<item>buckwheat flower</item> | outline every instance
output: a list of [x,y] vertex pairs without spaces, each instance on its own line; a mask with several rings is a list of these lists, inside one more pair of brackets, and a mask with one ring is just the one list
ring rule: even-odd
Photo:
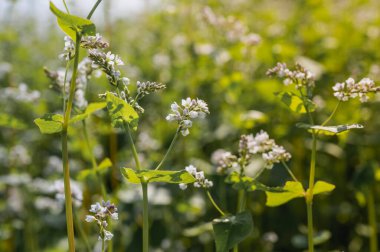
[[[197,171],[197,169],[195,166],[191,165],[188,166],[184,169],[196,179],[196,180],[193,184],[194,187],[199,188],[209,188],[213,186],[213,182],[205,178],[204,172],[202,171]],[[180,189],[185,190],[187,187],[187,185],[182,183],[180,184],[179,185]]]
[[109,217],[113,220],[118,220],[118,214],[117,209],[114,204],[113,205],[110,201],[104,202],[106,201],[102,201],[102,203],[96,202],[97,203],[91,205],[89,212],[93,213],[93,215],[86,215],[85,221],[88,222],[96,222],[99,228],[99,240],[107,241],[112,239],[113,235],[110,231],[106,230],[108,223]]
[[146,81],[148,82],[142,82],[138,81],[137,84],[137,93],[141,98],[146,95],[159,91],[166,88],[167,87],[163,84],[154,82]]
[[85,221],[88,222],[92,222],[96,220],[96,218],[94,216],[90,215],[86,215]]
[[338,100],[343,101],[347,101],[354,98],[359,97],[360,101],[363,102],[367,102],[369,98],[368,93],[375,93],[380,91],[380,87],[376,86],[375,85],[374,81],[368,78],[364,78],[357,83],[355,81],[353,78],[348,78],[345,82],[341,83],[336,83],[333,87],[334,95]]
[[268,70],[266,74],[269,76],[275,76],[280,78],[284,78],[283,83],[287,86],[293,84],[295,85],[297,89],[301,89],[303,87],[314,87],[315,83],[314,84],[315,78],[315,77],[313,73],[307,70],[302,66],[300,64],[296,64],[293,70],[290,70],[285,63],[276,63],[278,64],[274,67]]
[[70,60],[74,57],[75,51],[75,46],[74,42],[70,37],[66,36],[65,35],[64,40],[65,41],[64,46],[63,53],[58,56],[59,58],[59,59],[68,61]]
[[216,168],[218,173],[224,174],[227,170],[238,167],[238,162],[237,164],[238,159],[237,156],[234,155],[230,152],[223,150],[218,150],[213,153],[211,158],[213,163],[216,164],[217,167]]
[[124,83],[119,70],[116,69],[115,66],[124,64],[119,57],[120,56],[115,55],[110,52],[105,53],[99,50],[95,49],[90,49],[89,52],[89,57],[92,61],[93,63],[93,67],[99,67],[106,75],[111,85],[116,86],[120,83]]
[[189,133],[189,130],[192,126],[192,120],[198,118],[204,118],[209,112],[207,103],[200,99],[195,99],[187,98],[182,100],[180,105],[175,102],[171,105],[171,113],[166,118],[167,121],[176,121],[179,125],[180,130],[182,135],[186,137]]
[[81,47],[88,49],[103,49],[109,47],[109,44],[103,40],[102,36],[98,33],[94,36],[88,36],[82,37],[81,42]]
[[274,163],[278,163],[284,161],[289,161],[291,157],[291,154],[286,151],[283,146],[274,145],[272,148],[272,150],[266,153],[263,153],[262,156],[265,162],[265,165],[267,169],[271,169],[273,167]]
[[253,139],[247,143],[249,150],[250,153],[255,154],[259,154],[265,152],[269,150],[273,147],[275,143],[273,139],[270,139],[268,133],[262,130],[258,133],[257,133]]

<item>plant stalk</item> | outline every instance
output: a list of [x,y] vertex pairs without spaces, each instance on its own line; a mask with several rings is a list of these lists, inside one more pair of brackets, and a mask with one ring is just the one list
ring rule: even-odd
[[71,78],[69,98],[65,110],[64,115],[64,119],[62,129],[62,152],[63,168],[64,180],[65,202],[66,218],[69,249],[70,252],[74,252],[75,250],[74,221],[73,216],[71,191],[70,182],[69,155],[68,157],[68,128],[75,92],[76,81],[77,71],[79,60],[79,52],[81,36],[77,32],[76,36],[75,53],[72,78]]
[[307,215],[308,233],[308,252],[314,252],[313,235],[314,235],[313,224],[313,218],[312,205],[312,201],[308,201],[306,202],[307,208]]
[[314,234],[313,229],[314,231],[313,222],[313,213],[312,209],[313,199],[313,195],[315,176],[316,154],[316,147],[317,137],[315,132],[313,132],[312,135],[312,151],[310,167],[309,186],[309,188],[305,197],[306,201],[307,209],[307,214],[308,236],[308,244],[309,252],[313,252],[314,250],[314,244],[313,240],[314,238]]
[[167,158],[169,154],[172,150],[177,139],[180,131],[181,129],[181,127],[178,127],[174,136],[169,147],[166,152],[163,158],[159,164],[155,169],[156,170],[160,169],[163,164]]
[[376,213],[376,209],[374,197],[374,193],[372,188],[370,188],[368,195],[368,216],[370,228],[370,252],[378,252],[378,244],[377,235],[378,231],[377,228]]
[[148,183],[146,182],[142,182],[141,185],[142,185],[143,199],[143,252],[148,252],[149,250],[149,225],[148,202]]
[[137,151],[135,146],[134,141],[131,134],[129,125],[128,123],[124,123],[124,128],[127,134],[131,147],[132,152],[135,162],[137,170],[141,170],[140,160],[139,162],[139,160]]
[[209,191],[207,189],[206,193],[209,199],[213,205],[222,216],[225,216],[225,214],[218,205],[217,205]]
[[283,161],[281,161],[281,162],[286,169],[289,174],[295,182],[298,182],[297,178],[295,176],[291,170],[290,169],[288,165]]
[[92,16],[94,12],[98,6],[101,2],[103,0],[98,0],[93,7],[87,17],[87,19],[91,19]]

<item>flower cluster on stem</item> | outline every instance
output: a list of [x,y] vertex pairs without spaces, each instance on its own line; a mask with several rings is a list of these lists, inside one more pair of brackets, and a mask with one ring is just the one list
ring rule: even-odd
[[288,86],[289,85],[294,84],[297,89],[301,89],[303,87],[313,88],[315,85],[315,77],[313,73],[307,70],[302,66],[300,64],[296,64],[294,69],[292,70],[291,70],[287,67],[286,63],[277,63],[277,65],[273,68],[269,69],[266,74],[269,76],[276,76],[284,79],[283,81],[284,85]]
[[[213,182],[205,178],[204,172],[202,171],[197,171],[197,169],[195,166],[191,165],[188,166],[184,169],[196,179],[196,181],[192,184],[197,188],[210,188],[213,186]],[[187,184],[181,183],[179,185],[180,189],[184,190],[187,189]]]
[[113,239],[113,235],[110,231],[106,230],[108,223],[109,217],[113,220],[118,220],[118,214],[117,209],[114,204],[110,203],[110,201],[104,202],[106,201],[102,201],[102,203],[97,202],[91,206],[89,211],[93,214],[91,215],[86,215],[85,221],[88,222],[96,222],[99,228],[99,240],[103,240],[104,241]]
[[192,120],[198,118],[205,118],[206,114],[209,114],[209,111],[207,103],[200,99],[196,99],[186,98],[187,99],[182,99],[181,106],[175,102],[171,105],[171,113],[166,118],[167,121],[175,121],[179,124],[180,130],[183,136],[187,136],[189,134],[189,130],[192,126]]
[[375,85],[374,81],[368,78],[364,78],[357,82],[352,78],[348,78],[345,82],[340,83],[336,83],[333,87],[334,95],[338,100],[343,101],[348,101],[349,99],[353,99],[359,97],[361,103],[367,102],[369,98],[368,93],[375,93],[380,91],[380,87]]
[[74,41],[68,36],[65,36],[64,39],[64,48],[62,53],[60,54],[59,54],[58,58],[62,60],[68,61],[70,60],[74,57],[75,53],[75,45]]

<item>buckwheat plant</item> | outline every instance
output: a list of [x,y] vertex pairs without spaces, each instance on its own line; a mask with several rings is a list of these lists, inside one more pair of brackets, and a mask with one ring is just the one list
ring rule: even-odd
[[117,209],[114,204],[110,203],[110,201],[104,202],[106,201],[102,201],[102,203],[97,202],[91,206],[90,210],[89,211],[93,214],[91,215],[86,215],[86,217],[85,221],[88,222],[95,222],[97,225],[99,229],[99,235],[98,239],[102,241],[102,252],[106,251],[105,250],[105,241],[111,240],[113,238],[113,234],[108,230],[105,228],[107,228],[109,224],[108,223],[110,218],[113,220],[118,220],[118,214]]
[[[360,102],[367,102],[369,99],[369,94],[379,92],[380,88],[369,78],[364,78],[357,82],[352,78],[348,78],[345,82],[337,83],[332,87],[333,95],[338,99],[338,103],[328,118],[320,124],[316,124],[313,114],[317,106],[312,100],[314,94],[313,91],[315,84],[314,75],[299,64],[296,65],[294,69],[289,69],[285,63],[279,63],[273,68],[268,70],[267,75],[277,77],[283,80],[284,85],[289,86],[293,85],[295,88],[295,92],[280,92],[276,94],[292,111],[307,115],[308,119],[308,123],[299,123],[295,126],[308,130],[311,134],[312,138],[312,144],[308,188],[304,189],[304,185],[296,179],[296,177],[290,173],[294,181],[287,181],[281,191],[277,191],[266,190],[267,202],[267,206],[277,206],[285,203],[294,198],[302,197],[306,200],[308,233],[308,248],[309,252],[314,252],[314,241],[313,210],[312,206],[315,195],[332,191],[336,186],[323,181],[315,181],[317,153],[316,149],[318,136],[322,134],[329,135],[335,135],[353,129],[359,129],[364,127],[359,124],[349,124],[334,126],[326,126],[336,113],[341,103],[349,101],[351,99],[359,98]],[[277,147],[275,153],[265,155],[264,159],[267,157],[273,158],[276,156],[282,156],[286,160],[289,156]]]
[[[72,202],[70,182],[70,174],[68,148],[68,128],[71,121],[71,114],[73,107],[84,108],[87,104],[84,98],[83,87],[76,84],[81,83],[83,74],[79,68],[79,57],[81,41],[83,36],[95,36],[96,26],[89,20],[102,0],[98,0],[91,10],[86,19],[71,15],[66,5],[65,1],[63,1],[66,8],[66,13],[56,8],[54,4],[50,1],[50,9],[57,18],[58,25],[66,33],[64,51],[59,57],[66,62],[66,69],[64,74],[60,73],[56,73],[46,70],[46,74],[52,79],[55,79],[57,87],[62,92],[63,102],[63,114],[47,114],[42,117],[35,120],[41,132],[45,134],[61,133],[62,145],[62,156],[64,181],[65,208],[69,250],[71,252],[75,251],[74,222],[72,207]],[[68,83],[68,78],[69,68],[72,64],[72,69],[70,83]],[[84,73],[85,79],[87,74]]]
[[130,79],[122,75],[118,67],[124,64],[120,57],[109,51],[105,52],[106,46],[94,46],[95,43],[103,45],[100,38],[92,38],[86,42],[86,47],[89,48],[89,57],[92,61],[92,66],[100,70],[106,74],[108,81],[111,86],[111,90],[99,95],[99,97],[106,100],[106,104],[111,120],[111,125],[116,128],[120,128],[124,130],[129,140],[132,153],[136,167],[134,168],[122,168],[122,173],[128,182],[132,183],[141,184],[143,196],[143,252],[149,251],[149,230],[148,197],[148,183],[155,182],[174,183],[183,185],[194,182],[197,178],[192,176],[188,171],[184,170],[180,171],[160,170],[172,149],[180,133],[184,136],[189,135],[194,119],[199,118],[204,118],[209,112],[207,104],[201,99],[193,99],[189,98],[183,99],[180,106],[175,101],[171,106],[171,112],[165,120],[177,122],[178,126],[170,145],[162,159],[156,167],[151,170],[141,167],[138,152],[131,133],[137,130],[138,122],[139,117],[145,112],[139,103],[141,99],[148,95],[162,90],[167,87],[163,84],[149,81],[145,82],[136,81],[135,93],[130,91]]

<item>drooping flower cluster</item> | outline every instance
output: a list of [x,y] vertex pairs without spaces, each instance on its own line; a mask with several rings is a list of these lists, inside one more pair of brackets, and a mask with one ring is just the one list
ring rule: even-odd
[[205,118],[206,114],[209,114],[209,111],[207,103],[200,99],[195,99],[187,98],[182,100],[181,105],[179,105],[175,102],[171,105],[171,109],[172,113],[169,114],[166,118],[167,121],[176,121],[179,125],[180,130],[183,136],[187,136],[189,134],[189,130],[192,126],[192,120],[198,118]]
[[148,82],[143,82],[137,81],[137,90],[138,96],[142,98],[142,97],[151,93],[156,92],[160,90],[164,89],[167,87],[163,84],[154,82],[146,81]]
[[359,97],[360,101],[363,102],[367,102],[369,98],[367,93],[375,93],[380,91],[380,87],[375,85],[374,81],[368,78],[364,78],[357,82],[352,78],[348,78],[345,82],[341,83],[336,83],[333,87],[334,95],[338,100],[343,101],[347,101],[354,98]]
[[99,240],[103,240],[104,241],[113,239],[113,235],[110,231],[106,230],[108,223],[109,217],[113,220],[118,220],[118,214],[117,209],[114,204],[110,203],[110,201],[104,202],[106,201],[102,201],[102,203],[96,202],[95,204],[91,205],[90,212],[94,214],[92,215],[86,215],[85,221],[88,222],[96,222],[99,228]]
[[126,85],[126,79],[122,77],[120,71],[115,67],[119,66],[124,65],[124,63],[120,58],[119,56],[111,53],[110,51],[106,53],[102,51],[95,49],[90,49],[89,52],[89,57],[93,62],[93,66],[96,68],[100,68],[106,75],[111,85],[116,86],[118,86],[123,83]]
[[68,36],[65,36],[64,39],[64,45],[63,54],[62,52],[59,56],[58,55],[59,59],[67,61],[71,60],[74,57],[75,53],[75,44],[73,40]]
[[288,69],[286,63],[277,63],[277,65],[273,68],[269,69],[266,74],[269,76],[276,76],[280,78],[284,78],[283,83],[287,86],[293,84],[295,85],[297,89],[301,89],[303,87],[311,87],[311,88],[315,86],[315,78],[314,74],[307,70],[302,66],[300,64],[296,64],[294,70],[292,70]]
[[109,44],[103,40],[102,36],[98,33],[94,36],[88,36],[82,37],[81,42],[81,47],[88,49],[106,48],[109,47]]
[[[197,169],[195,166],[191,165],[188,166],[184,169],[196,179],[196,180],[193,185],[197,188],[209,188],[213,186],[213,182],[205,178],[204,172],[202,171],[197,171]],[[181,183],[179,185],[180,189],[184,190],[187,188],[187,184]]]
[[225,151],[213,155],[213,162],[217,167],[217,172],[222,173],[228,172],[227,171],[232,168],[245,167],[250,164],[255,154],[256,155],[261,155],[261,156],[265,163],[265,168],[271,169],[275,163],[283,162],[289,161],[292,155],[286,151],[283,147],[276,144],[274,140],[269,138],[269,136],[266,131],[261,130],[254,137],[253,134],[245,135],[240,136],[238,156],[233,155],[229,152]]

